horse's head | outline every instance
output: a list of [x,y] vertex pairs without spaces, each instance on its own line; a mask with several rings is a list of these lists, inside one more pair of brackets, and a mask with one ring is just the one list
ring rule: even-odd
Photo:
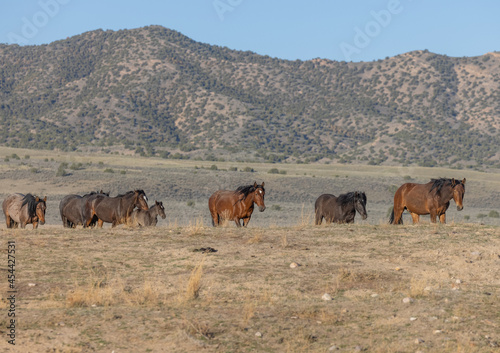
[[463,202],[465,191],[465,184],[466,180],[465,177],[462,181],[456,180],[453,178],[451,181],[451,186],[453,190],[453,198],[457,206],[457,210],[460,211],[463,209]]
[[363,220],[367,218],[367,214],[366,207],[367,199],[365,193],[363,192],[356,191],[354,197],[354,204],[355,208],[360,215],[362,216]]
[[162,202],[161,201],[159,202],[155,200],[155,204],[158,211],[158,215],[163,219],[167,218],[166,217],[165,210]]
[[45,199],[41,199],[38,197],[37,196],[35,200],[36,202],[36,207],[35,212],[39,222],[42,225],[46,224],[45,223],[46,203],[47,197],[43,198]]
[[139,208],[140,209],[147,211],[149,210],[148,201],[147,197],[144,191],[142,190],[135,190],[134,192],[136,196],[135,201],[135,206]]
[[264,204],[265,191],[264,187],[265,183],[263,181],[261,185],[259,185],[255,182],[254,181],[255,194],[254,201],[257,205],[259,207],[259,211],[262,212],[266,209],[265,202]]

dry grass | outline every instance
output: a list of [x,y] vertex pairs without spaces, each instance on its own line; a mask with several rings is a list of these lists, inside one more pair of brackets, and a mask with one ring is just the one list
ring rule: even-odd
[[[125,227],[108,230],[71,230],[44,228],[35,232],[1,231],[5,239],[15,238],[19,253],[20,290],[23,324],[20,329],[19,351],[39,352],[76,350],[101,352],[122,351],[155,351],[325,352],[334,344],[342,352],[354,352],[357,348],[372,352],[494,352],[500,339],[498,332],[500,283],[499,279],[500,228],[457,224],[437,228],[431,225],[395,227],[348,225],[323,227],[257,228],[203,228],[202,234],[194,234],[188,226],[171,232],[166,227],[156,227],[143,232]],[[203,254],[191,250],[211,246],[218,252]],[[330,302],[320,299],[325,292],[334,297]],[[405,297],[413,298],[413,303],[402,303]],[[291,269],[290,262],[301,263],[299,267]],[[8,303],[1,301],[0,308],[6,309]],[[5,282],[0,284],[2,292],[6,291]],[[7,346],[3,340],[0,350]]]
[[188,226],[186,227],[186,231],[189,236],[201,235],[202,234],[205,227],[204,224],[203,218],[199,217],[194,220],[195,221],[190,221]]
[[257,231],[253,237],[247,241],[247,244],[257,244],[262,242],[264,234],[262,231]]
[[191,273],[186,287],[184,299],[187,301],[196,299],[199,297],[202,286],[203,265],[203,261],[199,262],[194,268]]

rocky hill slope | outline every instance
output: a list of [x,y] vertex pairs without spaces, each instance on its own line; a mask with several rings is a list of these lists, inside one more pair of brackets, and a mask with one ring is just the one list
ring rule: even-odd
[[500,167],[500,89],[500,52],[489,53],[479,57],[453,58],[424,51],[417,51],[373,62],[349,63],[318,59],[307,61],[288,61],[196,42],[177,32],[157,26],[113,32],[98,30],[42,46],[0,45],[0,144],[15,147],[70,150],[91,148],[176,158],[187,158],[310,162],[314,161],[377,164],[417,164],[426,166],[445,165],[455,167]]

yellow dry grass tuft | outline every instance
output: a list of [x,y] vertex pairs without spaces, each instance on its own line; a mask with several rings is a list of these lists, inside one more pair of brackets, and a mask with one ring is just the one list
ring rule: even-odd
[[189,221],[189,225],[186,228],[186,232],[188,236],[202,235],[204,227],[204,222],[202,217],[198,217],[193,221]]
[[255,234],[252,238],[247,241],[247,244],[254,244],[261,243],[263,239],[263,235],[264,235],[262,231],[259,231],[255,233]]
[[197,299],[199,296],[202,286],[201,282],[203,273],[203,259],[199,264],[195,266],[191,273],[186,287],[184,299],[187,301]]

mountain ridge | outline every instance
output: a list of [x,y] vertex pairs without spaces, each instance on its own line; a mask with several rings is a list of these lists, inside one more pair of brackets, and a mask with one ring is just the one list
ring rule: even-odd
[[500,122],[500,53],[494,52],[477,57],[453,58],[419,50],[372,62],[339,62],[323,59],[289,61],[197,42],[175,31],[157,25],[130,30],[110,31],[98,30],[39,46],[0,45],[0,144],[13,147],[71,150],[91,148],[174,158],[224,159],[305,162],[339,162],[343,163],[445,165],[455,167],[500,167],[500,154],[498,150]]

